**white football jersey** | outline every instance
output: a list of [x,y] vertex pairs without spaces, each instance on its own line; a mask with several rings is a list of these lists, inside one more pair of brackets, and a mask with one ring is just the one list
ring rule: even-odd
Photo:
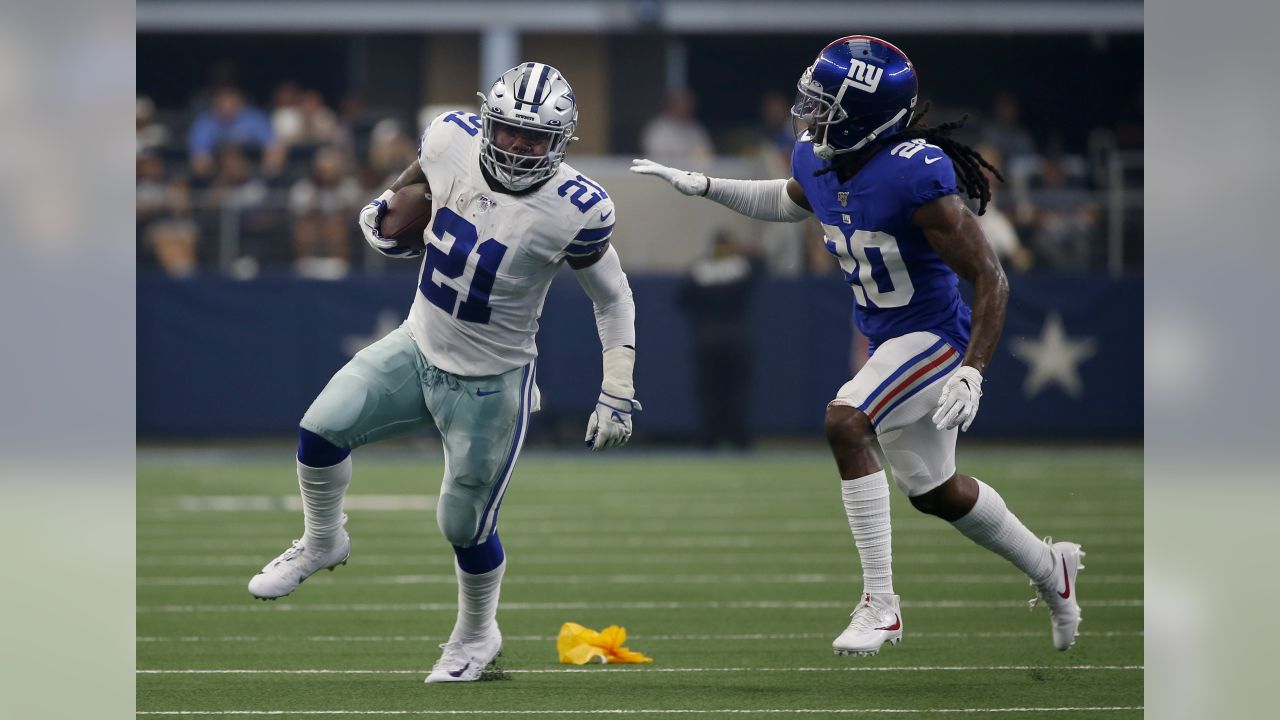
[[607,248],[615,222],[614,205],[604,189],[563,162],[552,178],[531,192],[513,194],[491,190],[480,167],[481,119],[473,114],[457,110],[435,117],[423,135],[418,157],[432,193],[433,215],[425,233],[426,244],[417,290],[408,318],[410,332],[429,363],[461,377],[496,375],[527,364],[537,356],[535,337],[546,293],[562,262],[569,256],[587,256]]

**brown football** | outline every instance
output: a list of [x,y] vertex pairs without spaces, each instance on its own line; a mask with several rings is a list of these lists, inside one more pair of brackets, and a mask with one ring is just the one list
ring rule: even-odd
[[426,193],[428,188],[426,183],[418,183],[399,189],[389,201],[387,210],[380,223],[381,236],[395,240],[403,245],[420,250],[425,247],[424,232],[430,220],[432,212],[432,204]]

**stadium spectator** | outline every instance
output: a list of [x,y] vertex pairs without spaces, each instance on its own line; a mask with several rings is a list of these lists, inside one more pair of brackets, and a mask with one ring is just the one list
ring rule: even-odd
[[[790,121],[790,101],[781,93],[771,90],[761,96],[758,121],[751,134],[753,144],[751,148],[752,157],[760,162],[759,175],[766,177],[782,176],[789,172],[791,165],[791,153],[795,140]],[[811,264],[810,251],[815,244],[823,255],[829,256],[821,244],[805,241],[823,233],[816,221],[812,223],[762,223],[757,231],[763,258],[771,275],[796,276],[808,272]]]
[[982,130],[982,144],[993,146],[1005,160],[1012,164],[1022,157],[1036,154],[1035,143],[1029,131],[1020,122],[1020,107],[1013,95],[1006,91],[997,92],[992,104],[991,119]]
[[272,117],[272,126],[278,143],[283,146],[341,144],[343,140],[335,113],[325,105],[322,95],[318,91],[298,89],[284,89],[287,103],[276,108]]
[[[984,235],[1006,268],[1022,272],[1028,270],[1033,264],[1032,253],[1020,242],[1016,226],[1002,208],[1003,192],[999,182],[990,171],[984,168],[983,172],[987,177],[991,194],[991,199],[983,215],[977,216],[977,221]],[[993,165],[1000,169],[1003,164],[999,151],[994,146],[982,145],[974,148]]]
[[719,230],[713,238],[709,256],[695,262],[677,293],[676,302],[691,321],[694,339],[695,382],[701,427],[699,437],[703,447],[712,448],[726,442],[736,449],[749,449],[754,438],[750,426],[751,392],[753,381],[753,337],[751,315],[751,295],[762,273],[762,264],[754,252],[745,248],[726,230]]
[[370,133],[370,139],[367,164],[363,169],[362,185],[367,188],[388,187],[415,156],[417,151],[417,141],[405,133],[400,122],[390,117],[376,123]]
[[205,191],[198,215],[206,235],[218,237],[221,242],[231,237],[237,245],[232,251],[235,257],[221,257],[238,277],[249,277],[256,273],[260,262],[277,261],[292,254],[285,249],[286,227],[281,218],[281,211],[271,204],[271,186],[256,171],[256,166],[248,154],[239,145],[224,145],[216,155],[216,173],[211,179],[196,178]]
[[1063,156],[1055,154],[1042,160],[1030,191],[1030,199],[1034,214],[1034,233],[1032,243],[1037,260],[1057,269],[1082,270],[1088,268],[1093,256],[1093,244],[1097,237],[1097,226],[1100,219],[1100,209],[1091,192],[1069,174]]
[[215,155],[221,147],[231,144],[251,148],[262,153],[264,168],[273,173],[278,172],[283,163],[283,154],[275,142],[269,118],[261,110],[247,105],[241,92],[233,86],[222,86],[216,90],[212,98],[211,107],[197,117],[189,133],[188,146],[192,168],[198,175],[208,175],[216,169]]
[[780,155],[785,167],[789,167],[791,155],[795,142],[795,136],[792,128],[790,111],[791,103],[785,95],[772,90],[762,95],[760,114],[762,136],[767,144]]
[[221,147],[217,153],[217,170],[208,189],[213,203],[217,205],[229,205],[243,210],[259,206],[266,202],[269,188],[265,180],[257,175],[253,161],[240,145],[229,144]]
[[148,96],[138,96],[136,100],[136,151],[139,155],[164,148],[169,143],[170,135],[169,128],[155,120],[155,107],[153,102]]
[[669,94],[664,112],[648,122],[642,131],[641,145],[644,156],[662,164],[704,165],[712,159],[714,149],[708,133],[697,121],[694,115],[696,104],[693,94],[685,89]]
[[164,160],[153,151],[137,154],[136,177],[136,230],[139,240],[139,253],[142,258],[153,259],[161,270],[172,276],[189,276],[196,271],[198,231],[192,219],[189,189],[184,178],[167,179]]
[[301,124],[299,106],[302,93],[302,87],[292,80],[287,80],[278,84],[272,94],[271,122],[272,130],[276,138],[283,143],[285,138]]
[[348,173],[345,156],[337,148],[325,147],[315,153],[311,175],[296,182],[289,192],[289,204],[293,217],[294,268],[301,276],[322,279],[337,279],[345,276],[349,268],[351,233],[355,226],[350,220],[363,202],[364,193],[357,180]]
[[[343,95],[334,108],[337,127],[335,132],[339,138],[338,144],[352,157],[363,157],[367,154],[369,136],[373,126],[380,118],[378,113],[370,113],[366,107],[364,96],[357,92]],[[415,142],[415,155],[416,153],[416,135],[410,132]]]

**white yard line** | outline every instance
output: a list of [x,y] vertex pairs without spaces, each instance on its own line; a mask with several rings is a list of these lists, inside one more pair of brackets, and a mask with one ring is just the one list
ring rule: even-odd
[[[237,496],[215,495],[193,495],[176,497],[177,510],[196,512],[292,511],[302,511],[302,504],[300,495],[271,496],[267,495],[247,495]],[[438,498],[434,495],[387,495],[353,494],[346,497],[343,504],[345,510],[366,511],[418,511],[434,509]]]
[[[1144,665],[1080,665],[1058,666],[1024,665],[946,666],[881,666],[855,665],[824,667],[663,667],[614,665],[608,666],[530,669],[503,669],[503,673],[514,674],[613,673],[727,673],[850,672],[892,673],[897,672],[986,672],[1009,671],[1143,671]],[[425,674],[431,672],[429,668],[420,670],[310,669],[139,669],[134,672],[140,675],[352,675]]]
[[[735,533],[762,536],[777,534],[820,533],[847,526],[843,517],[829,516],[810,518],[773,519],[767,522],[745,519],[723,518],[693,523],[684,530],[714,533]],[[301,510],[300,496],[191,496],[181,498],[177,509],[188,511],[230,511]],[[383,511],[432,509],[437,499],[432,496],[368,495],[350,495],[344,502],[344,509]],[[1051,522],[1056,535],[1061,535],[1071,531],[1091,529],[1118,530],[1140,530],[1145,527],[1142,516],[1100,517],[1093,515],[1064,517],[1055,515]],[[144,517],[139,523],[145,527],[139,534],[141,538],[191,536],[193,518],[188,515],[168,515],[164,517]],[[564,535],[571,519],[560,521],[522,522],[518,519],[503,522],[502,530],[513,535]],[[892,528],[899,533],[931,532],[955,533],[951,525],[935,521],[914,522],[896,521]],[[671,531],[671,522],[639,522],[623,520],[618,523],[626,532],[662,534]],[[246,522],[242,529],[255,531],[238,533],[239,538],[255,537],[274,542],[277,538],[262,533],[258,524]],[[386,518],[385,522],[402,522],[418,526],[421,520],[414,518]],[[201,519],[205,522],[225,522],[225,518],[213,517]],[[744,527],[750,528],[750,532],[741,532]]]
[[[518,575],[504,579],[504,585],[707,585],[777,584],[787,585],[843,583],[853,578],[849,573],[837,574],[810,573],[806,574],[665,575],[657,574],[543,575]],[[944,584],[1026,584],[1026,578],[1014,572],[998,574],[914,574],[910,581]],[[137,586],[191,587],[222,586],[241,586],[246,582],[240,575],[230,576],[143,577],[136,580]],[[378,576],[360,576],[355,580],[364,585],[457,585],[456,576],[451,573]],[[1083,577],[1091,584],[1120,585],[1142,585],[1144,578],[1140,575],[1124,575],[1088,574]],[[335,583],[343,578],[334,578]]]
[[[849,603],[845,601],[709,601],[702,602],[660,601],[636,602],[502,603],[499,609],[503,611],[552,611],[608,609],[649,610],[729,609],[818,609],[847,608]],[[438,611],[457,612],[455,603],[402,603],[297,604],[286,602],[264,603],[246,599],[244,603],[220,605],[142,605],[135,608],[137,613],[251,612],[279,612],[292,611],[315,612],[357,612]],[[903,608],[962,609],[1027,608],[1026,601],[906,601],[901,602]],[[1083,605],[1087,608],[1144,607],[1144,601],[1140,599],[1114,599],[1087,601]]]
[[[140,636],[134,639],[139,643],[268,642],[287,642],[291,641],[344,643],[349,642],[408,642],[437,643],[447,640],[447,636],[382,636],[374,635],[352,636],[331,635],[298,637],[281,635],[267,636],[237,636]],[[630,641],[759,641],[829,639],[833,633],[820,633],[695,634],[656,635],[628,634]],[[985,639],[998,638],[1028,638],[1045,636],[1041,631],[1002,631],[998,632],[909,632],[911,638]],[[1144,637],[1144,631],[1081,631],[1081,637]],[[504,642],[554,642],[558,637],[547,635],[504,636]]]
[[412,717],[435,716],[511,716],[654,715],[682,714],[703,715],[741,714],[746,715],[800,715],[855,715],[880,714],[903,715],[1000,713],[1014,714],[1076,712],[1099,712],[1142,711],[1144,706],[1067,706],[1057,707],[937,708],[933,709],[891,708],[792,709],[673,709],[651,708],[642,709],[550,710],[301,710],[229,710],[207,711],[180,710],[172,711],[137,711],[137,716],[267,716],[288,715],[311,716],[397,716]]
[[[699,552],[694,548],[676,553],[635,554],[628,552],[622,555],[593,551],[589,558],[568,558],[562,553],[526,553],[518,550],[512,551],[508,544],[508,553],[513,566],[528,565],[563,565],[568,561],[607,564],[623,561],[630,565],[688,565],[715,566],[729,564],[763,562],[796,564],[796,552],[718,551]],[[137,556],[136,565],[141,566],[205,567],[220,566],[258,568],[269,558],[262,555],[236,555],[202,556],[188,554],[176,555],[144,555]],[[1005,567],[1000,559],[975,547],[972,552],[946,553],[894,553],[894,562],[899,568],[911,565],[987,565],[993,567]],[[452,565],[452,554],[422,555],[427,546],[425,541],[416,551],[399,554],[367,554],[360,552],[352,559],[352,564],[400,566],[408,568],[437,565],[447,568]],[[857,556],[851,544],[846,552],[806,553],[802,562],[811,566],[826,563],[855,564]],[[1143,553],[1109,553],[1099,557],[1109,563],[1144,563]],[[264,550],[275,550],[274,544],[264,544]]]
[[[538,547],[544,549],[586,549],[603,552],[618,548],[639,548],[646,549],[669,548],[681,551],[714,548],[750,548],[845,549],[851,543],[848,533],[822,533],[821,538],[784,536],[774,537],[737,534],[722,534],[665,536],[609,537],[593,533],[572,535],[566,530],[564,535],[539,539]],[[288,538],[277,536],[274,544],[265,539],[243,538],[210,538],[190,539],[188,535],[149,539],[145,535],[138,538],[137,547],[144,551],[167,549],[186,555],[199,550],[260,549],[286,545]],[[1085,541],[1086,551],[1092,547],[1123,547],[1128,549],[1141,548],[1144,542],[1142,533],[1101,533],[1089,535]],[[397,549],[422,550],[425,540],[402,538],[365,540],[364,547],[373,547],[381,551]],[[940,540],[931,533],[913,533],[894,538],[894,548],[913,547],[936,548]],[[439,542],[433,537],[431,542]]]

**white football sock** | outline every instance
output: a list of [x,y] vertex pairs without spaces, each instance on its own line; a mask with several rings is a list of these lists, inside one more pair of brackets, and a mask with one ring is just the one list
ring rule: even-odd
[[979,489],[976,503],[969,513],[952,523],[954,527],[971,540],[1008,560],[1036,583],[1042,583],[1053,574],[1053,562],[1049,546],[1038,538],[1014,515],[1010,512],[1002,498],[994,489],[975,478]]
[[450,641],[474,642],[496,628],[496,613],[499,600],[500,588],[506,565],[505,559],[499,566],[484,574],[471,574],[464,571],[455,563],[455,571],[458,581],[458,612],[455,626],[450,636]]
[[881,471],[856,479],[842,480],[841,487],[843,502],[862,566],[865,593],[893,593],[892,576],[892,550],[889,493],[886,472]]
[[331,549],[343,525],[343,502],[352,474],[352,459],[348,456],[337,464],[324,468],[313,468],[298,462],[297,468],[305,521],[304,544],[320,549]]

